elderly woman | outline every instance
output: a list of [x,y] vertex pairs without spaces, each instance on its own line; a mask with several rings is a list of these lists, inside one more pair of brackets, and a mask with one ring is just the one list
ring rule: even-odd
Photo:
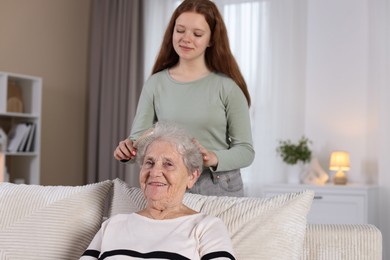
[[234,259],[230,238],[226,227],[220,219],[193,210],[184,205],[182,201],[186,190],[191,188],[197,180],[200,174],[203,160],[198,148],[191,137],[181,128],[176,125],[159,122],[149,136],[144,137],[138,144],[137,159],[140,165],[140,185],[147,202],[146,208],[138,212],[130,214],[120,214],[112,217],[103,223],[101,228],[81,258],[85,260],[90,259],[196,259]]

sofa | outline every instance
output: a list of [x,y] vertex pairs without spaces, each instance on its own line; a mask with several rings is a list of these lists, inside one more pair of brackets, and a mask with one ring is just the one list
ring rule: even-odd
[[[78,259],[90,242],[105,218],[118,214],[124,214],[137,211],[145,206],[145,201],[141,190],[136,187],[131,187],[118,178],[81,186],[49,186],[0,183],[0,259],[15,260],[37,259],[41,260]],[[305,190],[300,192],[283,194],[270,198],[242,198],[207,196],[185,193],[184,203],[193,209],[220,217],[225,223],[230,233],[236,258],[241,260],[266,259],[303,259],[307,260],[324,259],[353,259],[382,260],[382,238],[380,230],[372,225],[317,225],[307,224],[307,217],[314,195],[313,191]]]

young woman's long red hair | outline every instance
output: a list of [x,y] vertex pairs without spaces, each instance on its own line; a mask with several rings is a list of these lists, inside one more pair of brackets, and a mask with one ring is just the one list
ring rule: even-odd
[[215,4],[209,0],[184,0],[175,11],[172,16],[165,32],[161,47],[152,71],[153,74],[168,68],[172,67],[178,63],[179,57],[175,51],[173,46],[172,39],[173,32],[176,20],[183,12],[195,12],[203,15],[211,30],[210,47],[206,48],[205,57],[206,64],[209,70],[222,73],[233,79],[243,92],[247,100],[248,105],[249,107],[251,102],[249,92],[245,81],[241,73],[238,65],[230,49],[226,27],[219,11]]

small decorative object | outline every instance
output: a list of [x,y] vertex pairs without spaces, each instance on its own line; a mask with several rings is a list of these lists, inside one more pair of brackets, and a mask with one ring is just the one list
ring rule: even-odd
[[9,177],[10,179],[9,174],[7,170],[7,167],[4,167],[4,179],[3,177],[4,181],[3,179],[4,182],[9,182]]
[[307,171],[305,171],[302,178],[302,182],[306,184],[324,185],[329,179],[329,177],[327,173],[321,166],[319,162],[318,158],[312,158],[312,159],[309,166]]
[[[291,142],[290,140],[283,140],[279,141],[279,145],[276,150],[278,154],[282,157],[283,162],[289,165],[290,171],[288,178],[289,183],[300,183],[301,175],[304,171],[304,167],[311,159],[311,155],[312,153],[308,143],[312,143],[309,139],[303,136],[296,144]],[[296,180],[292,180],[293,174],[295,179]]]
[[5,132],[1,127],[0,129],[0,152],[4,151],[6,150],[7,142],[7,136]]
[[23,112],[23,108],[22,93],[20,88],[14,80],[10,80],[8,84],[8,88],[7,105],[7,112],[14,112],[21,113]]
[[350,164],[349,153],[344,151],[335,151],[331,153],[329,169],[333,171],[337,171],[333,178],[333,180],[334,184],[341,185],[345,185],[347,182],[347,178],[344,172],[345,171],[349,171],[350,169]]
[[15,184],[25,184],[25,179],[23,178],[15,178],[14,181]]

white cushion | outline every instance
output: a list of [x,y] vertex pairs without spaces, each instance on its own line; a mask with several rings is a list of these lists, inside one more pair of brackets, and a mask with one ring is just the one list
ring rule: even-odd
[[[207,213],[221,218],[225,223],[230,233],[235,253],[237,259],[244,260],[262,259],[266,260],[279,259],[290,259],[288,260],[300,259],[302,253],[307,220],[307,215],[312,203],[314,191],[302,191],[302,192],[282,194],[271,198],[258,198],[242,197],[244,198],[207,196],[186,193],[184,197],[184,204],[195,210]],[[111,207],[111,211],[110,216],[120,213],[128,213],[140,210],[145,207],[146,203],[142,191],[138,188],[129,186],[117,178],[114,182],[114,192]]]
[[0,183],[0,259],[37,259],[42,260],[65,259],[78,259],[87,247],[100,227],[104,208],[104,202],[112,186],[111,180],[83,186],[56,186],[22,185],[7,183]]

